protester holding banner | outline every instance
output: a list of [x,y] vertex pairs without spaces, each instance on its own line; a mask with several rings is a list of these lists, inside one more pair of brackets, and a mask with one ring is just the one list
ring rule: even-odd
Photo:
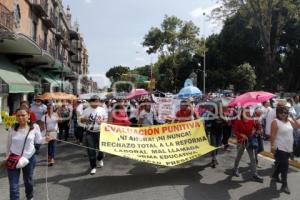
[[130,101],[130,106],[128,110],[127,111],[128,116],[131,123],[132,128],[133,127],[137,127],[138,125],[138,108],[137,108],[138,106],[136,101],[135,100],[131,100],[133,101]]
[[146,100],[142,103],[141,104],[141,110],[139,114],[139,120],[138,124],[141,126],[151,126],[157,123],[157,118],[156,114],[152,108],[151,103],[150,101]]
[[100,151],[98,151],[98,156],[96,151],[100,149],[99,148],[100,126],[102,122],[107,122],[108,114],[107,115],[107,110],[103,107],[102,106],[103,103],[97,95],[93,95],[95,96],[92,96],[89,102],[90,102],[90,106],[83,111],[82,117],[79,122],[86,124],[86,145],[89,149],[87,151],[90,163],[90,167],[91,169],[90,174],[92,175],[96,174],[97,160],[99,161],[98,165],[100,166],[98,167],[103,167],[104,163],[103,164],[104,153]]
[[[219,112],[215,112],[215,110],[214,108],[211,112],[216,114],[211,120],[211,126],[210,137],[210,141],[211,145],[218,148],[220,146],[221,146],[223,134],[222,131],[223,126],[225,122],[224,121],[220,116]],[[212,151],[212,158],[211,167],[214,168],[218,165],[218,162],[216,157],[218,153],[218,149]]]
[[223,112],[224,121],[222,129],[223,136],[222,138],[222,142],[224,146],[224,150],[226,151],[230,151],[229,148],[229,141],[228,143],[230,136],[231,138],[232,128],[232,118],[234,114],[233,108],[229,107],[226,107],[224,105],[222,110]]
[[112,108],[111,114],[112,124],[116,125],[125,126],[129,126],[131,125],[131,121],[130,123],[126,110],[125,112],[125,109],[122,103],[122,102],[120,102],[115,104],[114,108]]
[[9,130],[7,146],[6,159],[6,164],[8,175],[10,190],[10,200],[20,200],[19,187],[19,179],[22,168],[25,189],[27,199],[33,199],[33,177],[35,165],[36,165],[35,150],[34,144],[40,144],[52,140],[51,137],[42,138],[39,126],[31,122],[29,116],[29,111],[26,107],[21,107],[16,111],[16,115],[17,123]]
[[180,104],[180,108],[179,111],[176,112],[176,117],[174,122],[182,122],[191,121],[197,118],[195,113],[190,104],[190,102],[186,100],[182,100]]
[[41,129],[44,130],[47,136],[50,136],[54,139],[48,143],[48,164],[49,166],[53,166],[55,161],[54,162],[56,147],[56,142],[58,130],[58,120],[59,118],[57,114],[53,111],[54,107],[53,103],[51,102],[47,104],[47,112],[41,119],[42,123],[41,124]]
[[254,180],[261,183],[263,182],[263,178],[259,176],[258,176],[256,168],[255,154],[254,150],[250,141],[255,141],[253,140],[255,132],[258,128],[254,120],[252,119],[251,118],[249,108],[245,108],[247,109],[242,110],[240,119],[235,121],[234,126],[234,132],[236,136],[238,144],[237,148],[238,146],[237,156],[235,160],[234,167],[234,172],[233,174],[238,177],[240,176],[238,168],[241,158],[244,153],[245,149],[247,150],[250,160],[250,163],[252,176]]

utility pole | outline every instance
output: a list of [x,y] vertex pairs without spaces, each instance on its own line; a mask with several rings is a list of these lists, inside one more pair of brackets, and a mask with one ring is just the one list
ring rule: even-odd
[[206,14],[204,11],[203,16],[203,25],[204,23],[203,28],[204,44],[204,52],[203,57],[204,55],[203,59],[204,57],[203,66],[204,64],[203,69],[203,95],[207,94],[206,93],[206,44],[205,29],[205,20]]

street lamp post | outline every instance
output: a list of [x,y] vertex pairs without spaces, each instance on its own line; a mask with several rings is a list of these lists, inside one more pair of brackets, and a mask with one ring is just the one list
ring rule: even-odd
[[64,66],[64,60],[65,62],[64,56],[65,52],[63,48],[60,58],[61,64],[61,86],[60,84],[61,88],[61,92],[64,92],[64,84],[63,86],[64,78],[64,74],[63,70]]
[[[204,29],[205,31],[204,27],[205,29],[205,23],[203,27],[204,44],[204,52],[203,56],[204,60],[203,61],[203,93],[205,96],[206,92],[206,39]],[[204,17],[204,21],[205,19],[206,14],[204,11],[203,15]]]
[[205,60],[205,55],[204,58],[204,63],[203,70],[201,70],[201,65],[202,67],[201,63],[198,63],[198,65],[200,69],[197,70],[200,71],[203,73],[203,94],[205,94],[206,85],[205,87],[206,82],[205,77],[206,79],[206,75]]

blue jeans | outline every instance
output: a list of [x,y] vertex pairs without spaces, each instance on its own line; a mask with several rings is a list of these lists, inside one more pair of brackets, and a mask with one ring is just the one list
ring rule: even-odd
[[53,140],[49,142],[48,145],[48,155],[49,157],[54,158],[55,157],[56,147],[56,140]]
[[[26,198],[29,199],[33,198],[33,175],[34,169],[36,165],[36,159],[34,154],[29,160],[30,161],[28,165],[26,167],[22,168],[23,176],[24,183],[25,187]],[[19,180],[21,169],[15,169],[13,170],[7,169],[9,182],[10,188],[10,200],[18,200],[20,199],[19,188]]]

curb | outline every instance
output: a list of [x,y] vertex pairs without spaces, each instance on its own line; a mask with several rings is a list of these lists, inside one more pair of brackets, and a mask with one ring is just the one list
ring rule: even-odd
[[[295,160],[289,160],[289,165],[290,165],[296,168],[300,169],[300,162]],[[261,155],[269,158],[274,159],[274,155],[270,152],[264,151],[260,153],[259,154]],[[229,141],[230,143],[236,145],[237,143],[235,138],[230,138]]]

